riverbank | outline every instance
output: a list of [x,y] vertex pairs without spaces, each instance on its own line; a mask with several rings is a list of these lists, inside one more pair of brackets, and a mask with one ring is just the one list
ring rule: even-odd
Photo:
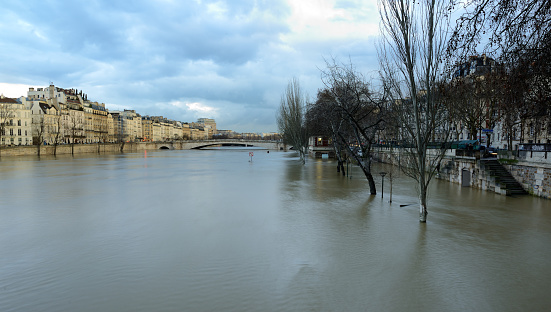
[[[40,155],[64,155],[94,153],[99,154],[106,153],[129,152],[137,152],[147,150],[157,150],[161,149],[178,150],[186,150],[199,148],[209,146],[226,144],[235,145],[240,145],[248,147],[253,146],[263,149],[276,150],[287,150],[287,146],[283,143],[278,141],[261,140],[257,141],[252,140],[232,139],[224,139],[220,140],[192,140],[165,142],[136,142],[114,143],[78,144],[64,144],[55,146],[51,145],[40,145]],[[39,150],[37,146],[2,146],[0,149],[0,157],[33,156],[39,156]]]
[[[466,187],[488,191],[506,195],[507,193],[496,177],[486,170],[481,160],[474,157],[460,156],[455,156],[451,150],[441,161],[441,168],[435,178],[443,180]],[[524,155],[517,156],[513,155],[506,155],[507,161],[502,163],[503,167],[516,179],[529,194],[547,199],[551,199],[551,163],[547,162],[547,158],[542,155],[538,155],[535,157]],[[373,152],[373,156],[375,160],[385,163],[398,165],[400,157],[400,150],[395,150],[391,151],[386,149],[382,149]]]
[[[40,146],[40,155],[61,155],[72,154],[101,153],[108,153],[121,152],[121,143],[102,143],[100,144],[66,144],[54,146],[52,145],[44,145]],[[3,157],[30,156],[38,156],[39,154],[37,146],[13,146],[11,147],[2,147],[0,150],[0,156]],[[146,149],[153,143],[125,143],[122,152],[135,152]]]

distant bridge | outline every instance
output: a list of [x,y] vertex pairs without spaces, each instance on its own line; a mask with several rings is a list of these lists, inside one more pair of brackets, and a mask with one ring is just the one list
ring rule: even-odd
[[198,149],[215,146],[232,146],[255,147],[272,150],[285,150],[289,147],[279,141],[259,140],[231,139],[215,139],[211,140],[188,140],[164,142],[146,142],[147,148],[151,148],[153,144],[155,149],[168,149],[185,150]]

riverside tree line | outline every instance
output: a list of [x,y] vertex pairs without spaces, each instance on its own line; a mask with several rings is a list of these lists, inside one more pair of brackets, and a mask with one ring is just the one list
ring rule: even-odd
[[[331,136],[339,171],[344,169],[344,157],[355,159],[368,181],[370,194],[377,194],[371,168],[371,152],[377,136],[406,145],[401,167],[405,174],[416,181],[418,191],[420,222],[427,221],[427,189],[445,153],[447,144],[465,126],[474,140],[482,125],[492,129],[497,121],[501,122],[510,150],[515,132],[523,130],[526,123],[551,125],[551,33],[551,2],[544,0],[475,0],[469,1],[447,0],[379,0],[380,28],[381,37],[378,45],[379,77],[366,77],[351,63],[340,63],[334,59],[326,60],[326,67],[321,70],[322,86],[313,100],[305,99],[298,80],[292,79],[283,93],[277,119],[280,132],[284,140],[295,147],[304,163],[307,152],[309,134]],[[469,62],[472,56],[481,53],[492,56],[494,62],[489,70],[477,74],[461,75],[461,66]],[[428,148],[437,146],[432,151],[429,157]]]

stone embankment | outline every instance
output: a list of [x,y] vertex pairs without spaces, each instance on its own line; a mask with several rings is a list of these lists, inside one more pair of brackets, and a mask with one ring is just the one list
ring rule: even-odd
[[[504,195],[512,195],[519,194],[518,189],[516,190],[509,178],[496,174],[496,168],[490,168],[489,163],[474,157],[462,156],[456,156],[455,151],[450,150],[441,162],[437,178],[442,179],[468,187],[494,192]],[[551,156],[550,161],[542,154],[535,157],[529,157],[532,155],[500,155],[499,157],[506,160],[501,161],[502,167],[521,185],[524,190],[530,194],[541,197],[551,199]],[[374,159],[386,163],[397,164],[403,154],[396,148],[392,152],[388,148],[374,151]]]
[[[115,153],[121,151],[121,144],[111,143],[104,144],[74,144],[74,146],[67,144],[59,145],[55,147],[52,145],[44,145],[40,147],[40,155],[54,155],[54,149],[56,155],[96,153]],[[3,157],[28,156],[38,156],[38,150],[37,146],[15,146],[13,147],[2,147],[0,150],[0,156]],[[147,149],[147,143],[124,143],[123,152],[134,152]]]
[[[55,147],[52,145],[44,145],[40,146],[40,155],[64,155],[94,153],[98,154],[107,153],[130,152],[138,152],[146,150],[157,150],[161,149],[180,150],[186,150],[221,144],[240,145],[250,147],[256,147],[264,149],[277,150],[287,150],[287,146],[281,142],[277,141],[257,140],[248,140],[238,139],[234,140],[228,139],[222,139],[218,140],[173,141],[165,142],[135,142],[117,143],[72,144],[62,144]],[[33,156],[38,156],[38,150],[37,146],[2,146],[0,149],[0,157]]]

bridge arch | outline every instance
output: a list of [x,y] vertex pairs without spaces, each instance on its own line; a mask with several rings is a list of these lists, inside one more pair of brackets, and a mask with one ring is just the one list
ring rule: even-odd
[[215,146],[233,146],[250,147],[254,147],[255,145],[249,143],[233,142],[206,142],[202,144],[197,144],[197,145],[191,148],[192,149],[200,149]]
[[150,142],[152,143],[145,142],[143,143],[156,149],[182,150],[199,149],[211,146],[235,146],[252,147],[261,149],[278,150],[282,148],[286,150],[287,146],[281,142],[276,141],[256,140],[232,139],[216,139],[212,140],[184,140],[168,142]]

